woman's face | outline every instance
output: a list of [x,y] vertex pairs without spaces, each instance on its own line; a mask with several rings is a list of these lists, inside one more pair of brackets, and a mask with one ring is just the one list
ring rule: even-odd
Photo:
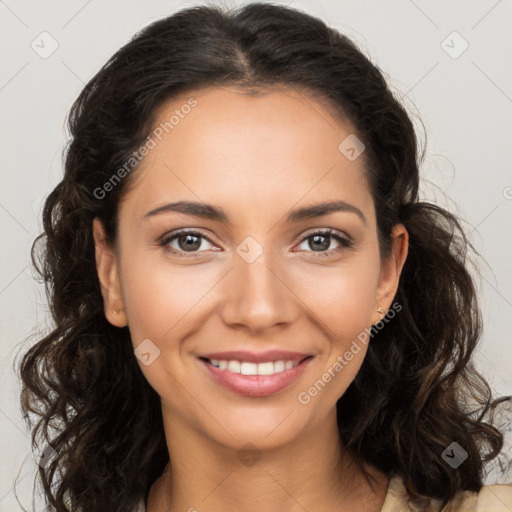
[[[249,442],[263,449],[285,444],[318,427],[329,415],[359,370],[367,349],[365,343],[352,344],[368,327],[381,319],[377,307],[390,308],[408,245],[404,227],[396,227],[393,257],[381,262],[373,201],[365,179],[363,160],[350,129],[328,115],[317,102],[290,89],[251,97],[231,88],[207,88],[175,99],[161,107],[149,151],[120,207],[118,246],[112,251],[102,240],[101,224],[94,222],[98,268],[108,320],[116,326],[128,325],[141,370],[162,401],[164,417],[236,450]],[[330,203],[337,208],[311,207]],[[194,234],[179,234],[182,229]]]

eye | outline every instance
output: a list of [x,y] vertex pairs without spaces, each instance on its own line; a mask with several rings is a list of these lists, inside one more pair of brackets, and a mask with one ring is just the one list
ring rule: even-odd
[[[325,230],[318,230],[309,234],[301,240],[300,246],[306,242],[311,250],[306,252],[314,252],[316,257],[327,257],[340,252],[353,246],[354,242],[330,228]],[[204,250],[199,250],[203,245],[204,240],[208,244],[213,245],[209,238],[198,232],[191,230],[181,230],[173,234],[165,235],[158,243],[167,251],[185,257],[193,257],[200,256]],[[329,250],[329,248],[333,239],[338,243],[338,247]]]
[[[203,246],[203,240],[212,245],[212,242],[204,235],[195,231],[190,231],[182,230],[171,235],[167,235],[162,238],[159,243],[166,251],[186,257],[193,257],[200,254],[193,254],[198,252],[201,253],[205,251],[199,251],[197,250]],[[176,245],[172,246],[175,241]],[[185,253],[192,253],[190,254],[183,254]]]
[[[302,240],[300,245],[307,243],[308,247],[314,250],[308,252],[316,252],[315,257],[326,257],[331,256],[335,253],[339,253],[353,246],[354,242],[347,237],[343,236],[331,228],[326,230],[319,230],[309,234]],[[329,249],[329,247],[333,239],[339,244],[335,249]]]

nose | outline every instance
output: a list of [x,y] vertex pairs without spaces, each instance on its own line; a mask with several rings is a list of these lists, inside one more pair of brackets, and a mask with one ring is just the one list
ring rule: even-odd
[[234,267],[224,281],[224,302],[221,308],[221,315],[224,322],[232,328],[244,329],[250,333],[257,334],[273,328],[291,323],[298,315],[299,306],[300,302],[293,292],[293,287],[284,265],[271,255],[271,250],[264,250],[252,262],[236,254],[234,260]]

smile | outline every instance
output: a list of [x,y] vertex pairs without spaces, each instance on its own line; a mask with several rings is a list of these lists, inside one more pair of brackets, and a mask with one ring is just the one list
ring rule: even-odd
[[236,360],[221,360],[213,359],[207,361],[212,365],[222,370],[225,370],[232,373],[236,373],[246,375],[271,375],[288,370],[298,365],[300,363],[289,360],[270,361],[261,363],[243,362]]
[[292,385],[299,377],[313,358],[313,356],[305,356],[300,360],[282,360],[255,362],[230,359],[211,359],[204,357],[199,357],[203,367],[207,370],[208,375],[225,388],[240,395],[255,397],[263,397],[277,393]]

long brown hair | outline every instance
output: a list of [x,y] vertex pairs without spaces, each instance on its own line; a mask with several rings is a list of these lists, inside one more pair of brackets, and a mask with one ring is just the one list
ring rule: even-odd
[[[19,370],[22,383],[21,403],[34,439],[48,441],[56,455],[47,466],[38,468],[47,501],[57,511],[131,512],[169,461],[159,398],[145,379],[135,359],[128,329],[115,328],[105,318],[95,262],[91,220],[100,218],[112,243],[116,241],[118,201],[133,179],[136,168],[105,194],[98,192],[148,138],[159,105],[178,94],[203,86],[234,85],[249,90],[278,84],[300,89],[320,98],[350,123],[366,148],[366,170],[377,213],[379,242],[383,255],[388,254],[393,225],[402,222],[410,234],[410,248],[396,298],[403,308],[393,321],[373,334],[362,369],[337,404],[339,431],[343,443],[359,462],[371,463],[389,476],[401,475],[411,496],[425,495],[446,501],[461,489],[479,491],[485,462],[497,456],[502,446],[502,433],[484,420],[493,403],[489,387],[470,362],[481,332],[481,317],[468,265],[472,249],[457,218],[440,206],[418,201],[420,155],[411,119],[389,89],[381,73],[348,38],[308,14],[282,6],[256,3],[229,12],[208,6],[192,7],[149,25],[118,51],[87,84],[70,110],[69,122],[71,140],[67,149],[64,177],[47,198],[43,213],[44,233],[33,243],[32,259],[46,286],[54,327],[24,354]],[[456,470],[444,461],[440,454],[455,440],[469,455]],[[29,412],[37,415],[37,422],[29,421]]]

